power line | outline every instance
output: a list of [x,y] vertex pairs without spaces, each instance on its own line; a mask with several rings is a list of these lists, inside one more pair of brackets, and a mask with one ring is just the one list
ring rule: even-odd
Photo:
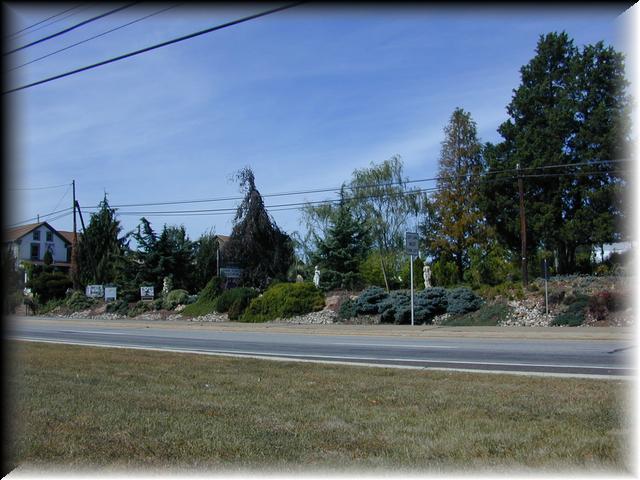
[[[205,203],[242,200],[244,196],[231,196],[206,199],[156,202],[117,204],[111,205],[112,208],[123,208],[174,205],[186,204]],[[447,179],[468,177],[475,174],[466,174],[447,177],[440,176],[411,180],[403,180],[399,181],[374,184],[346,186],[351,190],[356,189],[360,189],[418,183]],[[328,187],[324,188],[303,190],[275,193],[261,194],[262,198],[309,194],[316,193],[339,192],[342,187]],[[559,164],[540,167],[529,167],[520,169],[523,171],[527,171],[540,169],[566,167],[581,166],[622,162],[630,160],[605,160],[594,162],[586,162],[571,164]],[[518,169],[504,169],[482,174],[485,175],[489,174],[494,175],[502,173],[516,173]]]
[[46,214],[36,216],[26,220],[9,225],[8,228],[12,228],[26,224],[30,223],[31,221],[36,220],[39,218],[44,218],[63,212],[72,211],[73,209],[72,207],[68,207],[68,208],[57,211],[50,212]]
[[60,204],[61,202],[66,196],[71,188],[72,184],[69,184],[69,185],[67,189],[56,205],[53,210],[56,210]]
[[40,21],[19,30],[8,35],[4,36],[4,38],[10,38],[15,36],[22,32],[23,32],[52,19],[77,8],[83,4],[80,4],[62,11],[58,13],[48,17]]
[[8,190],[15,191],[36,190],[41,190],[59,188],[67,186],[71,184],[63,184],[59,185],[50,186],[34,187],[21,187],[8,189]]
[[15,36],[16,37],[11,40],[15,40],[26,35],[29,35],[44,28],[50,27],[50,26],[67,19],[80,13],[92,7],[92,5],[90,4],[80,8],[75,12],[69,14],[56,20],[54,20],[44,25],[38,26],[40,27],[35,28],[28,32],[24,32]]
[[5,56],[22,50],[35,45],[51,39],[69,32],[75,29],[105,17],[109,15],[113,14],[137,4],[138,2],[134,2],[114,9],[102,14],[83,21],[79,23],[60,31],[37,40],[30,43],[26,45],[16,48],[7,52],[2,55]]
[[11,93],[49,82],[72,75],[118,61],[144,53],[153,50],[202,35],[264,16],[285,10],[299,5],[306,2],[297,2],[292,4],[287,5],[245,17],[200,31],[157,44],[135,51],[115,57],[87,66],[25,85],[8,90],[3,92],[3,94]]
[[42,56],[7,70],[8,71],[12,71],[31,64],[72,48],[79,45],[108,34],[128,26],[177,7],[181,4],[176,4],[169,7],[165,8],[144,16],[132,21],[88,38]]

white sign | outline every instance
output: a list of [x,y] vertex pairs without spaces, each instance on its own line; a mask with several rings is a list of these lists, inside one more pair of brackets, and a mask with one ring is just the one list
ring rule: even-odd
[[113,301],[117,300],[117,287],[105,287],[105,289],[104,298],[106,302]]
[[87,285],[86,290],[86,296],[92,298],[99,298],[103,297],[104,293],[104,290],[103,285]]
[[220,272],[221,276],[223,276],[227,278],[240,278],[242,271],[242,269],[238,268],[220,268]]
[[140,294],[142,299],[145,300],[153,300],[154,298],[154,287],[152,286],[143,286],[145,287],[140,287]]
[[418,245],[419,243],[418,238],[418,234],[410,232],[405,232],[405,253],[409,255],[416,256],[418,255]]

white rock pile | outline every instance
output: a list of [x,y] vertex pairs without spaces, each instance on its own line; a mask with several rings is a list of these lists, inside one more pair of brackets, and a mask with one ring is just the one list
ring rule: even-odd
[[320,311],[313,312],[303,315],[280,319],[273,322],[283,323],[306,324],[330,324],[335,323],[338,318],[338,313],[326,308]]
[[508,304],[511,310],[504,321],[500,322],[500,326],[515,326],[538,327],[544,327],[549,326],[554,317],[553,315],[544,313],[544,306],[542,306],[536,301],[525,300],[519,301],[509,301]]

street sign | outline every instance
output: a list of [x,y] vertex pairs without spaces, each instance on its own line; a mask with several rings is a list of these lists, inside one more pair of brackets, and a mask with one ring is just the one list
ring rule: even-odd
[[104,292],[104,296],[105,302],[114,301],[117,299],[117,287],[105,287]]
[[86,290],[86,296],[92,298],[99,298],[103,297],[104,291],[103,285],[87,285]]
[[418,234],[411,232],[405,232],[405,253],[412,256],[418,256]]
[[144,300],[153,300],[154,298],[154,287],[152,286],[142,286],[144,287],[140,287],[140,291],[141,299]]
[[234,268],[228,267],[226,268],[220,268],[220,275],[227,278],[240,278],[242,273],[242,269],[240,268]]

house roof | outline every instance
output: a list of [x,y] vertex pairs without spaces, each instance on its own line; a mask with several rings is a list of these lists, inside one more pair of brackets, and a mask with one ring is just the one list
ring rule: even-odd
[[230,238],[230,236],[224,235],[216,235],[216,237],[219,241],[220,245],[221,245],[227,242]]
[[44,225],[49,229],[56,234],[65,242],[71,244],[73,239],[73,232],[61,231],[56,230],[46,222],[39,222],[9,229],[5,231],[5,235],[4,242],[11,242],[16,241],[25,236],[37,228]]

